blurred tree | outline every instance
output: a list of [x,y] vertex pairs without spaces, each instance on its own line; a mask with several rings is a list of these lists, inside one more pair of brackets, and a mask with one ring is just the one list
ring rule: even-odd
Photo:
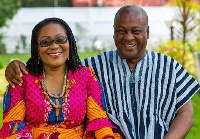
[[184,66],[185,64],[186,46],[187,46],[186,43],[188,43],[188,36],[192,35],[192,34],[196,27],[198,27],[199,23],[197,22],[195,22],[199,20],[199,18],[197,19],[196,11],[195,9],[196,5],[189,0],[177,0],[177,5],[178,3],[179,10],[177,18],[178,23],[180,23],[182,27],[181,30],[179,30],[180,37],[178,38],[181,38],[183,43],[183,53],[182,57],[183,61],[182,65]]
[[[183,46],[182,55],[182,60],[181,64],[184,66],[185,65],[186,47],[190,46],[191,45],[187,45],[192,38],[197,37],[195,33],[195,30],[198,30],[200,22],[200,18],[199,13],[200,6],[196,4],[190,0],[175,0],[172,5],[177,5],[178,7],[178,11],[177,9],[176,16],[173,20],[176,22],[176,26],[174,26],[175,33],[174,36],[176,40],[178,40],[182,41]],[[189,49],[192,50],[194,49]]]
[[13,16],[17,11],[20,6],[20,0],[0,0],[0,28],[6,25],[7,20],[12,18]]
[[[17,12],[18,8],[20,8],[20,0],[0,0],[0,28],[1,28],[5,26],[6,26],[7,21],[13,17],[16,12]],[[2,41],[4,37],[2,33],[0,33],[0,53],[5,53],[5,45]]]
[[4,37],[4,36],[1,32],[0,37],[0,54],[5,53],[6,52],[6,48],[4,43],[2,41]]
[[22,7],[72,7],[72,0],[21,0]]

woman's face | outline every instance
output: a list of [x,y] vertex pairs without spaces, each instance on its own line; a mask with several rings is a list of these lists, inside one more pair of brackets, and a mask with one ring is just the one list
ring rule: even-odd
[[[62,67],[65,67],[65,63],[67,59],[69,56],[69,43],[67,37],[67,35],[64,28],[59,24],[54,23],[50,23],[50,24],[44,26],[39,33],[38,39],[37,41],[39,42],[38,47],[38,53],[44,65],[44,69],[46,68],[54,70],[59,69]],[[44,47],[47,43],[52,41],[53,39],[53,41],[52,45],[50,42],[49,45],[45,47]],[[66,40],[67,39],[67,42]]]

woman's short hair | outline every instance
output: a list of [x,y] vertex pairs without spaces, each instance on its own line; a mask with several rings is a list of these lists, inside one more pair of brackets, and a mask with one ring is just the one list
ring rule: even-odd
[[53,17],[54,18],[47,18],[38,23],[33,29],[32,31],[31,44],[31,56],[27,62],[26,65],[26,67],[30,73],[37,76],[43,74],[43,63],[40,58],[38,52],[38,37],[42,28],[43,27],[47,25],[52,23],[54,24],[58,24],[62,26],[66,32],[65,33],[67,34],[69,43],[69,60],[66,60],[67,69],[70,70],[74,71],[73,72],[77,69],[79,69],[79,65],[81,65],[81,62],[78,55],[76,43],[74,36],[68,24],[63,20],[62,19]]

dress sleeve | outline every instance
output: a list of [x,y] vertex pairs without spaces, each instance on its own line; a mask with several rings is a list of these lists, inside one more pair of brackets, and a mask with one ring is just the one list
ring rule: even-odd
[[176,111],[177,111],[190,100],[193,95],[200,89],[200,85],[186,70],[178,63],[177,62],[176,69],[176,92],[177,98]]
[[0,138],[10,139],[19,138],[28,139],[32,139],[32,137],[26,124],[24,120],[25,116],[25,103],[23,95],[24,95],[24,91],[23,86],[21,87],[17,85],[15,86],[17,87],[13,88],[9,85],[7,88],[5,94],[4,92],[3,109],[3,126],[1,127],[0,134]]
[[88,90],[87,103],[87,125],[85,135],[86,133],[86,137],[90,136],[93,134],[95,134],[96,139],[103,139],[106,137],[113,137],[114,139],[115,133],[112,132],[115,131],[116,131],[116,127],[112,125],[110,120],[109,120],[106,112],[103,106],[102,105],[102,96],[103,95],[102,90],[99,83],[96,78],[95,79],[94,73],[90,68],[89,71],[89,77],[87,87]]

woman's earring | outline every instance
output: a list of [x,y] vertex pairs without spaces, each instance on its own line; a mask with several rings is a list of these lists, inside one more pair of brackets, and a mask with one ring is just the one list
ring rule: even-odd
[[66,59],[69,60],[69,57]]
[[37,62],[39,66],[40,63],[40,57],[38,57],[38,61]]

